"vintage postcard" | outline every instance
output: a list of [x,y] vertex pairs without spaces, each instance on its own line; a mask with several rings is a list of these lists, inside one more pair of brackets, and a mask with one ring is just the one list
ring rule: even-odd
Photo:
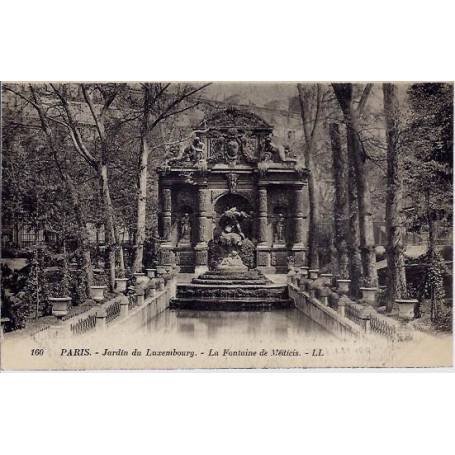
[[2,84],[1,327],[1,370],[400,367],[451,367],[453,362],[452,298],[453,212],[453,83],[278,83],[55,82],[43,83],[7,82]]

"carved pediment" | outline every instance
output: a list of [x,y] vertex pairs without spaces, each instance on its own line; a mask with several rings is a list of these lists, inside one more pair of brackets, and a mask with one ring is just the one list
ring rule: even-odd
[[252,130],[258,129],[259,130],[272,130],[272,127],[261,118],[254,113],[233,108],[230,108],[216,113],[204,120],[199,128],[231,129],[229,128]]
[[213,130],[209,136],[208,145],[209,143],[208,159],[209,163],[224,163],[234,165],[241,163],[254,163],[258,161],[259,157],[258,140],[256,135],[232,128],[230,130],[221,131]]

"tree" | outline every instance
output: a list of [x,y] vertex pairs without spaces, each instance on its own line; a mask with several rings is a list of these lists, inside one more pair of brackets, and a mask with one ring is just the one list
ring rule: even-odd
[[[366,84],[356,107],[353,92],[353,85],[349,83],[334,83],[332,85],[343,115],[347,131],[347,144],[349,164],[349,180],[351,185],[355,182],[356,195],[358,208],[358,218],[360,250],[361,255],[364,286],[377,287],[377,278],[374,233],[372,219],[371,197],[368,182],[368,176],[365,168],[366,154],[363,147],[360,135],[360,119],[372,88],[372,84]],[[354,207],[352,203],[354,199],[354,194],[352,186],[350,192],[350,207],[351,217],[354,217]],[[350,223],[350,235],[352,239],[357,235],[354,229],[354,223]],[[353,264],[351,264],[351,281],[357,273],[353,271]],[[351,260],[355,262],[355,253],[350,251]],[[357,283],[351,283],[355,294]]]
[[[64,142],[65,131],[62,131],[62,125],[60,121],[49,116],[49,106],[44,104],[38,88],[29,83],[28,89],[28,93],[23,90],[19,90],[11,85],[5,86],[5,89],[24,101],[36,111],[39,119],[39,127],[44,135],[45,142],[54,162],[54,166],[63,181],[71,200],[73,212],[77,227],[76,232],[82,259],[82,268],[84,272],[86,283],[86,295],[89,297],[90,287],[93,283],[93,275],[90,250],[88,230],[77,186],[68,170],[66,161],[61,156],[65,154],[66,146]],[[34,185],[35,190],[42,187],[43,194],[48,196],[53,204],[57,201],[62,192],[58,191],[51,191],[49,184],[51,176],[47,175],[40,185]],[[58,214],[55,224],[61,226],[63,225],[62,212],[66,204],[63,202],[57,210],[52,210],[52,215]],[[49,210],[43,210],[43,203],[41,206],[35,208],[39,215],[49,223]],[[22,126],[36,132],[36,126],[31,122]],[[44,155],[42,154],[36,157],[43,162]],[[38,175],[36,166],[33,175]],[[23,164],[28,163],[28,158]]]
[[[67,84],[50,84],[54,94],[59,101],[60,120],[68,129],[76,152],[96,171],[103,203],[103,212],[106,246],[109,263],[109,287],[112,291],[115,285],[116,251],[118,244],[114,214],[109,185],[108,168],[110,157],[111,139],[107,131],[107,117],[111,106],[117,96],[124,87],[124,84],[80,84],[83,96],[94,124],[100,147],[100,153],[96,154],[96,149],[89,150],[88,141],[84,139],[70,103],[70,95]],[[99,104],[95,105],[94,96],[96,94]]]
[[387,244],[386,248],[387,264],[386,309],[390,313],[394,306],[395,300],[406,297],[406,279],[404,263],[404,249],[402,207],[403,188],[402,181],[402,169],[400,156],[399,131],[399,125],[400,113],[396,85],[389,83],[383,83],[383,89],[384,111],[385,117],[387,144],[387,161],[386,218]]
[[348,196],[347,189],[348,185],[347,160],[341,144],[339,125],[336,123],[331,123],[329,129],[331,141],[332,155],[333,162],[332,167],[335,191],[334,206],[334,242],[337,253],[337,262],[336,272],[338,276],[344,279],[348,278],[349,274],[348,269],[347,243],[348,234],[347,229],[349,217],[348,214]]
[[179,84],[143,83],[142,88],[142,104],[139,108],[140,122],[140,149],[137,174],[137,218],[135,240],[135,250],[133,271],[142,271],[144,250],[144,244],[146,237],[146,214],[147,192],[148,168],[149,157],[153,147],[153,138],[156,128],[163,122],[172,117],[194,108],[198,105],[198,101],[188,103],[194,95],[204,89],[208,84],[197,87],[186,84]]
[[453,201],[453,85],[444,83],[428,83],[426,84],[413,84],[408,91],[410,110],[409,123],[406,129],[404,142],[407,148],[404,162],[407,196],[412,201],[413,217],[413,222],[418,225],[425,226],[428,232],[428,249],[425,259],[428,264],[427,274],[424,280],[425,284],[425,293],[430,296],[432,321],[438,321],[445,297],[441,276],[443,267],[437,250],[438,236],[438,225],[443,222],[450,228],[453,223],[452,205]]
[[316,148],[317,133],[323,118],[323,104],[325,100],[326,94],[322,84],[297,84],[298,93],[305,140],[304,147],[304,157],[305,167],[311,171],[308,177],[309,211],[308,248],[308,262],[310,267],[314,269],[319,269],[318,241],[319,223],[319,208],[317,188],[314,174],[315,166],[313,161]]

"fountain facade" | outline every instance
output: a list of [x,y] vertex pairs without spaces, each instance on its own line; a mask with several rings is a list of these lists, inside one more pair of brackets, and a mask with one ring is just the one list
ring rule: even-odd
[[190,144],[165,159],[165,163],[159,170],[161,257],[161,266],[172,266],[175,261],[182,272],[196,274],[191,284],[179,286],[173,306],[209,309],[216,305],[231,309],[251,307],[280,307],[289,305],[285,286],[272,283],[263,273],[286,273],[290,259],[296,266],[304,266],[306,249],[307,171],[300,161],[290,156],[289,151],[273,143],[273,128],[253,113],[232,109],[215,113],[196,128]]

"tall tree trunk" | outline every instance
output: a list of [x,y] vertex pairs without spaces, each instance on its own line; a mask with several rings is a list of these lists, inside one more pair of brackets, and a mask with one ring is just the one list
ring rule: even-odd
[[397,96],[397,90],[395,84],[385,83],[383,85],[384,109],[387,139],[387,183],[386,216],[387,242],[386,252],[387,258],[387,297],[386,310],[390,313],[393,309],[395,300],[406,296],[406,280],[404,262],[404,253],[402,209],[402,201],[403,191],[398,146],[398,128],[399,108]]
[[374,234],[372,216],[371,199],[365,165],[365,156],[359,135],[360,127],[360,118],[359,111],[353,107],[352,90],[352,84],[333,84],[334,91],[342,110],[347,129],[348,141],[348,153],[354,167],[355,173],[355,179],[357,190],[357,199],[359,215],[359,232],[360,248],[363,272],[363,285],[373,287],[377,287],[377,277]]
[[[314,172],[310,172],[308,178],[309,209],[309,218],[308,241],[308,262],[311,269],[319,269],[318,241],[319,215],[319,208],[317,200],[317,190],[314,176]],[[310,170],[314,169],[314,166],[311,154],[306,146],[305,155],[305,166]]]
[[348,209],[347,178],[347,161],[342,149],[338,124],[332,123],[330,126],[330,133],[332,153],[333,173],[335,191],[334,206],[334,245],[336,249],[336,272],[337,276],[344,279],[348,278],[349,274],[348,270],[347,239]]
[[347,143],[348,165],[348,214],[349,216],[347,242],[349,258],[349,277],[351,281],[350,290],[352,296],[357,297],[360,295],[360,290],[362,274],[362,264],[360,250],[359,219],[357,187],[356,182],[356,175],[353,155],[352,136],[347,129]]
[[362,261],[364,285],[368,287],[377,287],[378,283],[377,279],[376,258],[375,249],[374,230],[372,217],[371,196],[369,188],[367,173],[363,156],[364,154],[358,131],[360,130],[357,116],[355,113],[352,117],[352,122],[353,146],[354,161],[356,173],[358,206],[359,206],[359,223],[360,249]]
[[304,149],[304,158],[305,166],[310,172],[308,176],[309,211],[308,244],[308,263],[311,269],[319,269],[319,256],[318,252],[319,238],[318,234],[319,230],[319,207],[317,193],[317,187],[314,175],[314,165],[313,156],[315,152],[315,139],[318,127],[321,120],[321,112],[323,96],[320,84],[316,84],[309,86],[305,86],[302,84],[297,84],[305,140]]
[[72,180],[68,175],[65,179],[71,198],[77,225],[78,225],[78,241],[81,249],[82,263],[82,269],[84,272],[86,283],[86,296],[90,298],[90,287],[94,284],[93,279],[93,270],[91,261],[91,257],[89,235],[85,218],[77,191]]
[[133,268],[135,272],[141,272],[143,265],[143,260],[146,224],[146,211],[147,189],[148,165],[149,147],[144,133],[141,143],[141,154],[139,164],[137,190],[137,223],[135,239],[135,251]]
[[107,164],[103,163],[99,168],[100,183],[103,199],[104,222],[105,228],[105,237],[109,266],[109,287],[110,291],[113,291],[115,286],[116,258],[117,239],[115,227],[113,206],[112,204],[108,182],[108,173]]

